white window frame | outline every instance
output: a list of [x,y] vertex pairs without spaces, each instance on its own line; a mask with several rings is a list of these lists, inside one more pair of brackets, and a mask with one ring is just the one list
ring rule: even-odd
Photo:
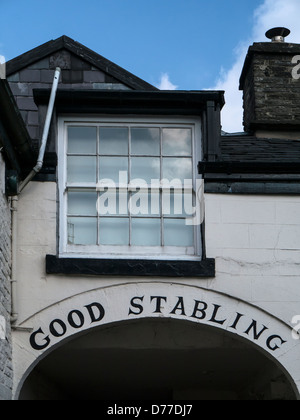
[[[202,176],[198,174],[197,167],[198,162],[202,160],[202,139],[201,118],[193,117],[143,117],[135,116],[131,117],[115,116],[88,117],[78,116],[62,116],[58,117],[58,140],[57,144],[58,164],[58,177],[59,217],[58,226],[59,236],[58,251],[60,257],[89,258],[101,259],[106,258],[131,259],[192,260],[202,260],[202,231],[201,226],[194,226],[194,247],[158,246],[159,247],[123,246],[89,245],[72,245],[68,244],[67,220],[67,190],[71,187],[67,183],[67,128],[69,125],[92,126],[118,126],[131,125],[134,127],[153,127],[157,126],[165,128],[179,128],[188,127],[192,128],[192,154],[193,176],[193,185],[196,185],[196,180],[201,180]],[[72,187],[88,188],[92,185],[82,183]]]

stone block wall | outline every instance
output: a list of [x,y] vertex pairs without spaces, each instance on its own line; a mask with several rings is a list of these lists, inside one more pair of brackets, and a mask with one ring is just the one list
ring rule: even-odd
[[11,273],[11,222],[10,207],[5,194],[5,164],[0,152],[0,400],[11,400],[12,396],[12,384],[13,380],[12,363],[12,354],[11,331],[10,325],[11,303],[10,275]]
[[293,70],[295,66],[292,58],[300,54],[299,44],[294,44],[258,43],[250,47],[242,75],[240,88],[243,90],[244,100],[244,123],[245,131],[251,131],[256,128],[280,127],[287,128],[300,125],[300,80],[293,77]]

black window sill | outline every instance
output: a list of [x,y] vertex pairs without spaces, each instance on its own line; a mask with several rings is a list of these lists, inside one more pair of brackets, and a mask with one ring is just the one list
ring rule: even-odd
[[52,255],[46,255],[46,274],[86,275],[99,276],[146,276],[169,277],[201,277],[206,278],[211,277],[215,277],[215,259],[205,259],[201,261],[183,261],[177,260],[173,261],[163,260],[143,260],[109,259],[64,258],[62,258]]

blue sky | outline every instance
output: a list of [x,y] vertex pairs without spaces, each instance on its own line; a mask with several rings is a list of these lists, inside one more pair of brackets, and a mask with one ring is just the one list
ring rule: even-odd
[[144,79],[153,84],[158,84],[162,73],[168,73],[172,82],[181,89],[201,89],[214,84],[222,67],[229,67],[233,59],[233,51],[238,42],[249,33],[253,24],[253,12],[261,0],[106,0],[87,0],[83,2],[74,0],[54,0],[50,1],[32,0],[1,0],[0,52],[7,60],[17,56],[34,47],[65,34],[82,43]]
[[[238,91],[238,73],[241,69],[241,60],[245,58],[246,48],[254,41],[265,41],[264,32],[274,26],[299,27],[300,0],[131,0],[54,0],[50,1],[34,0],[0,0],[1,11],[0,38],[0,54],[9,60],[47,41],[66,35],[78,41],[150,83],[159,86],[163,76],[167,86],[184,90],[199,90],[213,88],[227,89]],[[235,124],[237,119],[234,115],[232,126],[226,122],[229,130],[239,131],[241,123]],[[228,86],[228,80],[238,61],[240,66],[235,72],[235,79]],[[231,92],[228,92],[229,104]]]

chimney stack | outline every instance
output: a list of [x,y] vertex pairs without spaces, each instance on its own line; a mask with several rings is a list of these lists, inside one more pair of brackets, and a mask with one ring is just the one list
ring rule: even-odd
[[[270,42],[254,43],[248,51],[240,80],[240,90],[243,90],[244,124],[245,131],[253,133],[258,137],[263,137],[300,138],[300,65],[299,68],[299,78],[295,77],[295,66],[300,62],[300,44],[285,43],[285,38],[290,34],[290,30],[285,28],[273,28],[266,33],[266,37],[272,41]],[[298,62],[296,56],[299,56]]]

